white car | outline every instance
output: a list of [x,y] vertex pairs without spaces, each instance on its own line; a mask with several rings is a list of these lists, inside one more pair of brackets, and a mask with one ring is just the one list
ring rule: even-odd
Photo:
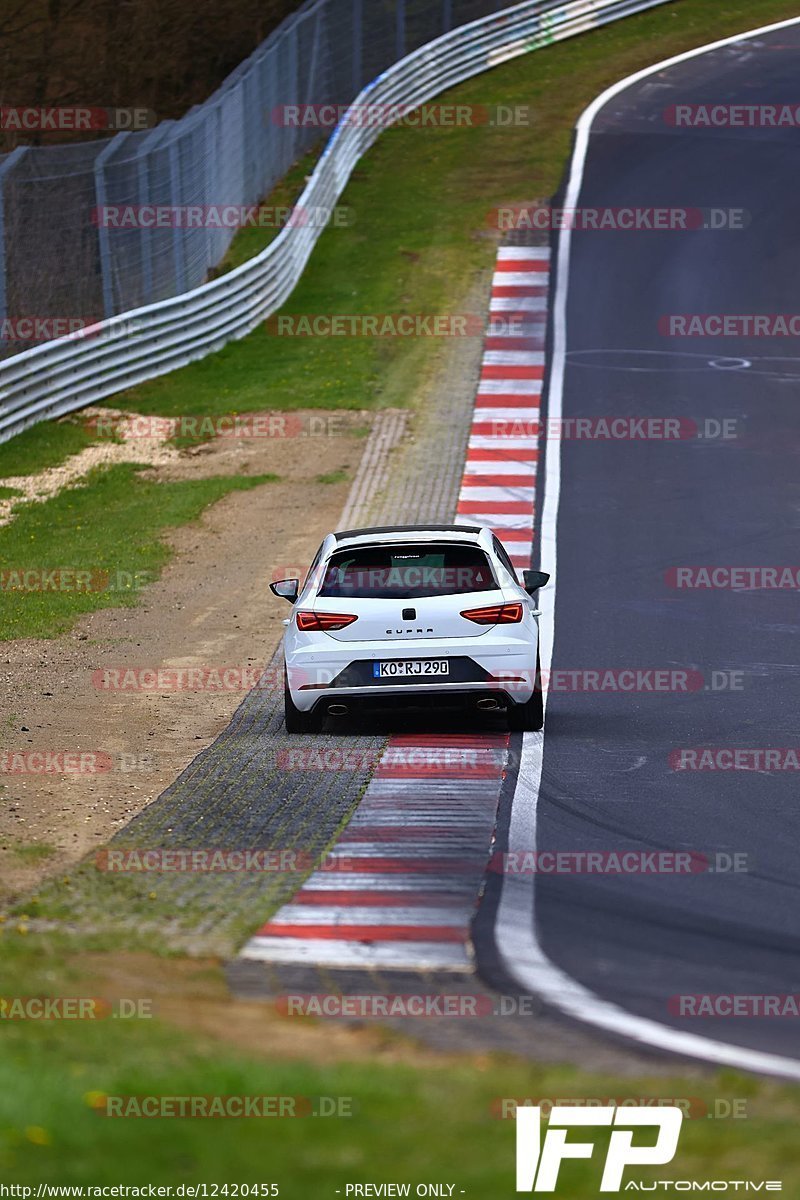
[[320,730],[326,715],[339,716],[382,707],[457,706],[489,711],[505,710],[511,730],[541,730],[543,711],[539,666],[538,610],[531,596],[550,579],[544,572],[525,571],[523,587],[505,549],[490,529],[464,524],[367,528],[327,534],[301,587],[298,578],[272,583],[271,590],[294,606],[284,637],[286,730],[294,734]]

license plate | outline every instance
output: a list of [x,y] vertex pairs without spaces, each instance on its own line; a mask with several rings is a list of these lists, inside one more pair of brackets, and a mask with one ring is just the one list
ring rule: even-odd
[[390,661],[373,663],[373,678],[382,679],[411,676],[420,676],[427,677],[449,675],[449,660],[391,660]]

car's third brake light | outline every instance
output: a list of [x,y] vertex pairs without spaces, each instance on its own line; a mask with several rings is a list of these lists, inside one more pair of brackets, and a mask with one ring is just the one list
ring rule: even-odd
[[306,631],[324,631],[329,632],[343,629],[358,619],[356,615],[349,614],[316,612],[308,610],[299,610],[296,614],[296,623],[299,630]]
[[519,603],[507,603],[462,611],[461,616],[480,625],[488,625],[514,623],[520,622],[523,617],[523,605]]

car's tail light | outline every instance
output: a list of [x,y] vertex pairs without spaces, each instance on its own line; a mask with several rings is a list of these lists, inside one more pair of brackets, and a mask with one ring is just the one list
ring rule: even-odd
[[461,616],[480,625],[487,625],[517,623],[523,619],[523,604],[516,602],[490,606],[462,611]]
[[299,610],[296,615],[296,623],[299,630],[306,631],[324,631],[329,632],[339,630],[348,626],[358,619],[356,615],[349,614],[316,612],[308,610]]

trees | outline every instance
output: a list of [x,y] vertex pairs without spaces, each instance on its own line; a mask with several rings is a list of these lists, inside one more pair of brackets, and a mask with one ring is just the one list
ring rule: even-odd
[[[0,103],[4,106],[71,106],[139,108],[152,110],[158,119],[178,117],[208,96],[240,62],[248,56],[284,17],[297,7],[298,0],[9,0],[0,7]],[[44,144],[97,136],[97,132],[85,133],[43,131],[24,134],[7,128],[0,135],[0,150],[9,150],[20,144]]]

